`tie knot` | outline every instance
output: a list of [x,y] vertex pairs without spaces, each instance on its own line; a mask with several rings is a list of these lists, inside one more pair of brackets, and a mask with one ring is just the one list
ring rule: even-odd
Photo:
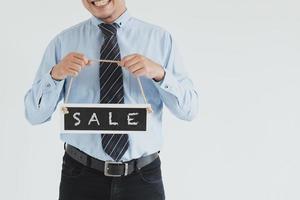
[[102,23],[98,25],[102,32],[105,36],[110,37],[116,34],[117,32],[117,25],[116,23],[110,24],[108,24]]

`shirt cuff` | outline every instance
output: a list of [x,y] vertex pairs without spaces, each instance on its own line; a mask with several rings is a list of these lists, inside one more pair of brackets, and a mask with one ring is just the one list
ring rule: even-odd
[[47,91],[45,92],[51,91],[62,87],[59,87],[64,84],[64,80],[59,81],[55,80],[51,77],[50,72],[46,74],[45,75],[43,79],[44,80],[43,83],[43,87],[42,85],[43,91]]
[[158,82],[157,83],[154,79],[153,81],[156,87],[160,90],[162,90],[173,94],[176,95],[177,91],[177,86],[178,82],[175,78],[169,71],[165,69],[165,75],[163,79],[164,80],[162,80]]

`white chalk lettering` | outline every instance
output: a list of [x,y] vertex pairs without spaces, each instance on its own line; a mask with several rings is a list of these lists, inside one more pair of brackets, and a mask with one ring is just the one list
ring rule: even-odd
[[93,114],[90,119],[88,125],[89,125],[93,122],[97,122],[98,126],[100,126],[99,120],[98,119],[96,113],[93,113]]
[[134,118],[132,118],[130,117],[135,116],[139,114],[140,113],[129,113],[127,116],[128,125],[134,125],[134,126],[138,125],[138,122],[133,122]]
[[109,112],[109,125],[117,126],[120,124],[117,122],[112,122],[112,112]]
[[73,125],[78,126],[79,126],[81,122],[81,121],[78,117],[81,115],[79,114],[81,113],[77,112],[73,114],[73,117],[77,122]]

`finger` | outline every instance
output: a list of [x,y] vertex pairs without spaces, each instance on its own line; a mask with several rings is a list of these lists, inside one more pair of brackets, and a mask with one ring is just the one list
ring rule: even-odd
[[86,64],[84,60],[82,59],[80,59],[76,57],[74,58],[73,58],[71,62],[81,66],[82,67],[84,67]]
[[133,65],[132,65],[127,69],[132,73],[136,72],[138,70],[142,69],[143,67],[141,64],[137,63]]
[[129,60],[124,62],[124,66],[125,68],[129,68],[133,66],[134,65],[138,64],[140,61],[140,57],[136,56],[137,57],[133,57],[133,58]]
[[72,63],[69,68],[70,69],[74,70],[78,72],[80,72],[82,67],[80,67],[82,66],[75,63]]
[[89,61],[89,60],[85,55],[83,58],[85,65],[88,65]]
[[67,69],[68,75],[75,77],[79,75],[79,71],[78,73],[77,71],[72,69],[68,69],[68,71]]
[[87,65],[89,65],[93,64],[93,61],[89,60],[88,61]]
[[125,56],[122,60],[121,58],[120,65],[123,66],[124,66],[125,63],[130,60],[137,56],[137,54],[133,54],[131,55]]
[[146,75],[146,72],[144,68],[143,68],[141,69],[140,69],[134,72],[133,75],[137,77],[143,76]]
[[74,57],[76,57],[80,59],[83,59],[84,55],[84,54],[76,52],[73,52],[72,55]]
[[87,65],[89,61],[87,57],[83,54],[79,53],[74,53],[73,56],[84,61],[85,65]]
[[124,59],[121,60],[129,60],[133,58],[134,57],[138,56],[138,54],[130,54],[132,55],[128,55],[122,58]]

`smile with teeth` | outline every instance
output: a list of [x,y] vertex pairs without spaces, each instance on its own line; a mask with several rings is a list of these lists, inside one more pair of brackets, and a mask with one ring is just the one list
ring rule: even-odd
[[95,0],[91,2],[93,3],[93,4],[98,7],[105,6],[111,1],[109,0]]

